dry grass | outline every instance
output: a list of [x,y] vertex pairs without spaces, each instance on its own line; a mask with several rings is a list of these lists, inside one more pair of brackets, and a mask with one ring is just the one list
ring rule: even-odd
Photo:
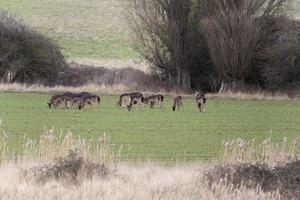
[[300,162],[298,161],[289,163],[285,164],[280,164],[274,167],[270,167],[267,165],[261,165],[257,164],[253,165],[249,164],[235,165],[217,166],[209,171],[206,175],[206,181],[208,181],[209,185],[213,185],[216,181],[220,180],[224,180],[226,185],[230,185],[237,189],[241,187],[252,189],[259,187],[265,192],[279,192],[282,199],[300,199],[300,183],[299,179],[300,167]]
[[133,90],[128,86],[124,86],[126,85],[121,84],[110,86],[104,85],[90,84],[79,87],[69,87],[61,86],[49,87],[41,85],[35,84],[31,85],[17,84],[19,83],[9,84],[2,84],[4,83],[0,84],[0,92],[31,92],[52,93],[63,92],[67,91],[74,92],[79,92],[83,91],[99,93],[104,94],[117,94],[122,93],[125,91]]
[[247,100],[288,100],[297,99],[300,97],[296,95],[294,95],[292,96],[285,93],[281,93],[279,92],[275,93],[265,92],[254,92],[250,93],[242,92],[225,92],[227,93],[222,93],[208,94],[207,96],[211,98],[228,99]]
[[222,181],[214,183],[211,188],[200,178],[204,172],[204,168],[189,166],[191,167],[181,167],[165,168],[149,164],[137,167],[127,165],[119,165],[116,172],[110,174],[105,178],[96,175],[91,179],[82,178],[80,184],[69,185],[64,182],[53,180],[43,184],[39,184],[31,180],[25,179],[20,171],[23,166],[13,165],[9,165],[5,166],[0,169],[0,196],[4,199],[87,199],[107,199],[111,200],[118,199],[131,199],[135,200],[144,199],[172,199],[176,200],[189,199],[279,199],[279,195],[277,192],[269,193],[262,192],[259,188],[253,189],[242,188],[238,189],[226,186]]
[[[19,83],[10,84],[6,84],[0,83],[0,92],[35,92],[51,94],[66,92],[66,91],[73,92],[82,92],[82,91],[101,94],[104,95],[119,95],[126,92],[137,91],[136,85],[135,84],[129,85],[121,84],[109,85],[105,85],[89,84],[78,87],[74,87],[60,86],[51,87],[35,84],[31,85],[17,84]],[[162,93],[172,95],[173,95],[177,92],[165,92],[162,88],[161,90],[149,91],[151,90],[145,91],[141,91],[149,94],[158,93]],[[191,97],[188,95],[186,95],[186,97]]]
[[76,63],[78,65],[84,65],[97,68],[99,67],[103,67],[109,69],[114,69],[131,68],[140,70],[146,73],[149,73],[149,68],[147,64],[143,61],[135,59],[90,59],[82,58],[79,58],[75,59],[71,59],[68,61],[71,65],[71,67],[73,63]]
[[182,163],[170,166],[163,166],[153,163],[143,163],[137,164],[121,162],[112,150],[108,135],[101,136],[98,141],[85,140],[80,138],[74,138],[71,131],[65,133],[56,133],[52,130],[48,130],[36,141],[24,139],[24,144],[21,148],[22,156],[12,156],[7,145],[8,137],[4,134],[0,139],[1,147],[0,182],[0,193],[1,199],[107,199],[163,199],[167,200],[186,199],[285,199],[298,198],[297,190],[300,186],[299,177],[300,163],[297,159],[299,154],[296,150],[297,142],[285,139],[280,143],[274,143],[269,137],[261,145],[257,145],[252,141],[243,141],[239,139],[235,141],[224,142],[224,150],[221,162],[215,161],[215,164],[196,163],[187,165]]
[[[108,85],[88,84],[78,87],[57,86],[53,87],[49,87],[37,84],[29,85],[15,83],[13,84],[8,84],[0,83],[0,92],[31,92],[52,93],[63,92],[67,91],[74,92],[80,92],[84,91],[98,93],[106,95],[118,95],[125,92],[133,91],[137,90],[135,84],[128,84],[130,85],[120,84]],[[292,97],[288,95],[283,93],[279,93],[273,94],[267,92],[247,93],[243,93],[239,92],[237,93],[229,92],[227,93],[211,93],[207,94],[208,98],[224,99],[245,100],[267,100],[272,101],[298,100],[300,96],[296,95]],[[181,94],[186,98],[194,98],[194,94],[190,95],[185,93],[180,90],[175,89],[171,90],[159,89],[155,91],[141,91],[150,94],[154,92],[157,93],[163,93],[167,95],[175,96],[177,94]]]
[[259,146],[255,140],[255,139],[247,141],[240,139],[229,141],[223,142],[223,149],[221,159],[221,163],[226,164],[230,163],[231,164],[258,164],[271,166],[275,166],[279,163],[293,162],[293,161],[297,160],[298,156],[297,148],[298,144],[297,138],[290,141],[285,137],[282,142],[278,143],[272,142],[271,136],[266,139]]

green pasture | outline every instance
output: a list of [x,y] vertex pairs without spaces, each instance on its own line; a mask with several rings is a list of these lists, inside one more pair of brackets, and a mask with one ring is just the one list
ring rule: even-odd
[[[41,0],[0,0],[0,9],[5,10],[24,19],[27,24],[48,36],[58,43],[62,48],[64,55],[70,58],[84,58],[101,59],[105,58],[122,59],[128,59],[137,58],[138,54],[131,48],[132,39],[130,30],[125,16],[126,13],[128,0]],[[289,13],[297,16],[300,11],[300,0],[295,0],[292,5]]]
[[45,94],[29,93],[0,93],[0,118],[2,122],[1,128],[9,135],[9,141],[17,149],[24,137],[37,138],[46,129],[54,127],[57,132],[70,128],[75,136],[96,139],[105,133],[111,137],[111,143],[119,147],[122,146],[122,155],[129,159],[172,160],[207,160],[218,157],[221,147],[222,141],[240,138],[262,140],[269,137],[271,128],[273,140],[280,141],[283,137],[294,138],[300,135],[300,102],[294,101],[245,101],[231,100],[209,99],[206,106],[207,112],[203,113],[198,112],[193,99],[184,98],[184,111],[171,112],[171,98],[168,96],[162,111],[158,108],[152,110],[145,108],[141,110],[135,108],[133,112],[129,112],[124,108],[116,108],[117,96],[102,96],[101,106],[94,106],[81,111],[74,109],[49,109],[46,103],[51,96]]
[[100,59],[104,58],[123,59],[134,58],[138,55],[132,50],[130,33],[127,22],[125,18],[126,8],[126,0],[65,0],[0,0],[0,9],[5,10],[24,19],[27,24],[48,36],[58,43],[62,48],[64,55],[70,58],[87,58]]

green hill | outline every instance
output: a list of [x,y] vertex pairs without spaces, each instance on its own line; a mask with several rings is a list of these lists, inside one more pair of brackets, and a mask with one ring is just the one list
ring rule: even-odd
[[[130,32],[124,16],[126,0],[0,0],[0,9],[8,11],[25,19],[26,23],[52,38],[63,48],[63,52],[67,57],[72,59],[77,58],[104,59],[104,58],[125,59],[137,58],[137,53],[131,48],[130,41]],[[292,8],[296,13],[300,13],[300,0],[295,0]]]
[[0,8],[21,17],[25,19],[25,22],[45,34],[54,39],[63,49],[64,54],[69,58],[91,58],[95,59],[112,58],[118,59],[122,58],[126,59],[135,58],[137,55],[130,46],[129,30],[124,17],[124,1],[116,0],[89,0],[87,1],[77,0],[0,0]]

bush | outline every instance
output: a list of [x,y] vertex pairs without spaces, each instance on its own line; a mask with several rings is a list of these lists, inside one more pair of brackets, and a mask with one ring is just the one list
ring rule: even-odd
[[256,189],[258,185],[265,192],[272,192],[277,191],[281,194],[283,199],[300,199],[300,161],[298,160],[289,163],[283,164],[278,165],[272,168],[266,165],[259,165],[243,164],[239,165],[217,166],[206,174],[206,178],[210,186],[221,179],[227,181],[228,184],[232,184],[235,188],[239,188],[242,186],[249,188]]
[[[272,90],[295,89],[300,89],[300,39],[299,22],[293,21],[287,19],[281,18],[283,19],[278,18],[273,20],[272,26],[277,30],[270,39],[269,43],[262,53],[261,56],[261,63],[260,70],[262,82],[264,88]],[[285,26],[281,27],[283,23]]]
[[34,167],[24,171],[24,175],[28,181],[33,180],[35,183],[42,184],[55,180],[60,181],[71,184],[80,184],[80,181],[84,179],[92,179],[94,175],[102,178],[106,178],[109,174],[110,170],[104,163],[100,164],[91,162],[79,156],[77,152],[70,151],[68,156],[64,158],[59,158],[52,164],[47,164],[43,166]]
[[84,65],[79,65],[71,62],[70,67],[65,68],[64,72],[61,72],[59,76],[60,81],[59,84],[66,86],[71,86],[75,87],[82,86],[86,84],[94,84],[99,85],[112,86],[121,84],[125,85],[134,90],[140,90],[145,91],[150,90],[154,92],[157,91],[163,90],[166,88],[166,84],[160,80],[157,76],[151,74],[147,74],[140,70],[131,68],[111,69],[106,68],[102,67],[92,67]]
[[8,83],[29,83],[27,84],[37,83],[47,85],[55,85],[58,79],[58,72],[66,66],[65,60],[59,48],[52,40],[33,30],[18,18],[0,10],[0,81]]

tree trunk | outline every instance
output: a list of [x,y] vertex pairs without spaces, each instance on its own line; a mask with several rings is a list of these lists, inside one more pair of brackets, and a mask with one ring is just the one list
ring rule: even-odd
[[182,89],[187,92],[190,92],[191,90],[191,82],[190,73],[186,70],[185,69],[182,73]]
[[178,68],[177,73],[177,84],[178,86],[181,85],[182,81],[182,72],[180,68]]
[[171,73],[168,73],[168,83],[169,89],[171,89],[173,85],[173,79]]
[[219,93],[232,92],[237,92],[242,91],[242,90],[244,86],[243,82],[239,81],[235,81],[227,82],[223,80],[221,84],[221,86],[219,90]]

